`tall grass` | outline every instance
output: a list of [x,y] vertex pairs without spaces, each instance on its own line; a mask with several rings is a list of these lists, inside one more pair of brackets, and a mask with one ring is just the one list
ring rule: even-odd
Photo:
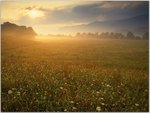
[[148,41],[144,40],[103,40],[95,39],[76,39],[51,39],[44,42],[28,42],[23,41],[12,43],[6,40],[2,42],[2,75],[1,79],[2,89],[2,111],[148,111]]

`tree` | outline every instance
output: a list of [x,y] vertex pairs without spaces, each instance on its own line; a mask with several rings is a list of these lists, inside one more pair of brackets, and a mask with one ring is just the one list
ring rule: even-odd
[[123,39],[124,37],[124,35],[120,33],[118,33],[118,37],[119,39]]
[[126,37],[129,39],[135,39],[135,37],[133,33],[132,32],[128,32]]
[[112,38],[116,38],[114,33],[112,32],[111,32],[109,37]]
[[77,32],[76,37],[80,37],[81,35],[82,34],[78,33]]

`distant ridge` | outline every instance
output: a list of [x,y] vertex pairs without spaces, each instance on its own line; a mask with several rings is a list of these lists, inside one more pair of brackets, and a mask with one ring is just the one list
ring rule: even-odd
[[1,25],[2,37],[16,37],[16,38],[20,37],[18,38],[22,37],[29,38],[30,36],[30,38],[35,36],[36,34],[36,33],[33,29],[32,27],[20,26],[13,23],[7,22],[5,22]]

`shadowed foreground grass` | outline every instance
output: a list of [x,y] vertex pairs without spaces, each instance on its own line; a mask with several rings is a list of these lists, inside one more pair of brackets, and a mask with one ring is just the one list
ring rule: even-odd
[[144,40],[119,40],[83,39],[51,39],[44,42],[35,42],[31,43],[25,42],[15,42],[15,44],[12,44],[6,41],[2,42],[2,78],[1,76],[2,84],[2,97],[1,101],[2,105],[2,111],[148,111],[148,41]]

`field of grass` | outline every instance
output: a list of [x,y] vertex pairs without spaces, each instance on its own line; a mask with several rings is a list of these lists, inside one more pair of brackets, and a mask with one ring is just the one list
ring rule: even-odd
[[124,40],[114,39],[110,40],[100,39],[74,39],[69,38],[57,39],[58,38],[41,41],[34,41],[36,42],[28,41],[14,41],[8,40],[2,41],[2,62],[1,91],[2,89],[1,98],[1,107],[2,111],[90,111],[135,111],[148,111],[148,64],[148,40]]

